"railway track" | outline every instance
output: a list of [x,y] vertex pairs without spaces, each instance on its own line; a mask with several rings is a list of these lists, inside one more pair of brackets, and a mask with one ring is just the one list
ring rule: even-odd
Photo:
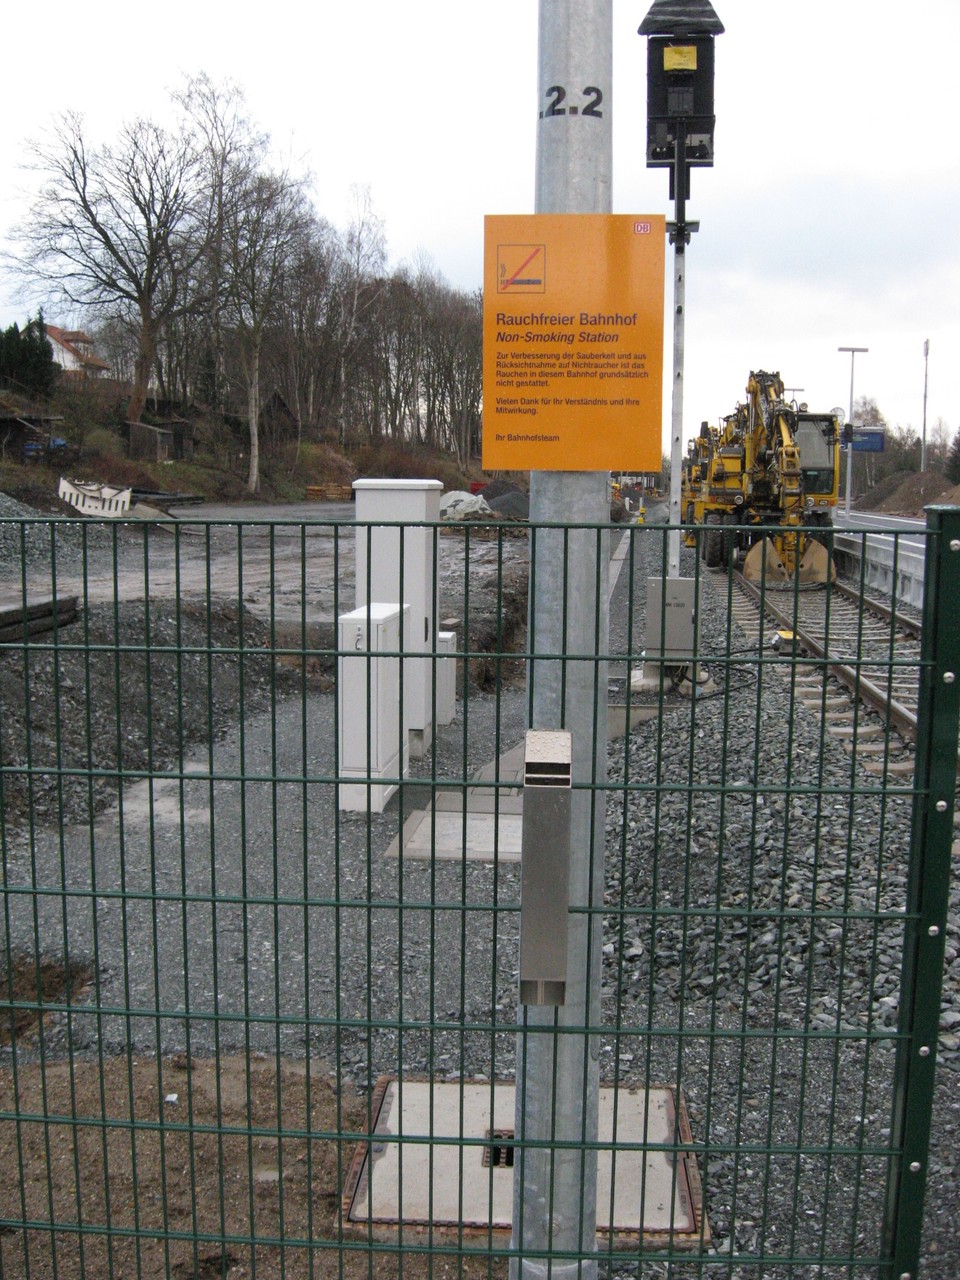
[[744,633],[766,646],[779,643],[780,651],[797,654],[798,661],[773,667],[795,683],[799,703],[823,718],[827,732],[842,741],[868,771],[902,780],[913,776],[918,697],[921,626],[918,619],[894,611],[884,601],[862,596],[844,584],[836,583],[828,590],[779,591],[760,587],[736,575],[733,597],[733,614]]

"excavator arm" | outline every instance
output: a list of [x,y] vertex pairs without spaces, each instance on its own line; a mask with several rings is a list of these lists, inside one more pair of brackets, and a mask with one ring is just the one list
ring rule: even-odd
[[[828,508],[836,505],[838,440],[835,416],[808,414],[806,406],[786,401],[781,375],[761,370],[749,373],[745,399],[713,429],[705,423],[684,467],[684,511],[690,526],[708,526],[699,539],[691,532],[688,542],[699,545],[708,567],[722,566],[731,550],[750,547],[742,567],[746,576],[791,581],[798,573],[802,582],[831,582],[834,572],[828,553],[810,529],[828,522]],[[773,532],[757,544],[757,529],[771,525]]]
[[778,374],[751,372],[747,385],[758,467],[766,472],[772,504],[778,512],[779,532],[754,544],[744,562],[743,571],[748,580],[762,577],[790,581],[797,577],[801,583],[833,581],[835,572],[826,548],[804,529],[805,498],[800,451],[794,435],[795,412],[783,399],[784,385]]

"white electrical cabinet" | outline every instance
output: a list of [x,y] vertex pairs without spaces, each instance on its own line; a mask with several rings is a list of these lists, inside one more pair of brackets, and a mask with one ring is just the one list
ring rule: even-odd
[[407,608],[394,603],[373,603],[340,616],[338,628],[338,694],[339,764],[338,807],[344,810],[381,812],[409,769],[409,750],[406,733],[402,731],[400,708],[400,661],[401,639]]
[[443,487],[439,481],[420,479],[399,480],[367,479],[354,482],[355,503],[356,605],[359,609],[376,600],[401,600],[409,609],[408,625],[404,638],[404,653],[412,655],[404,660],[404,721],[415,757],[422,755],[432,741],[432,662],[428,656],[435,648],[436,618],[440,615],[435,583],[436,524],[440,516],[440,503]]

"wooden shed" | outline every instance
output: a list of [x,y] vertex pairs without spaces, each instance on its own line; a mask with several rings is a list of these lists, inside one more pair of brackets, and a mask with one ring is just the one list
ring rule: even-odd
[[133,460],[152,462],[165,462],[173,459],[173,434],[168,428],[137,422],[125,423],[129,457]]

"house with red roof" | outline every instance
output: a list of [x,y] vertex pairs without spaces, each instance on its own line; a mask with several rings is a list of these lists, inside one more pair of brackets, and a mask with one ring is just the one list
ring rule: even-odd
[[68,330],[45,322],[45,333],[52,346],[54,362],[59,365],[65,376],[73,377],[98,377],[109,370],[109,364],[93,353],[93,341],[83,330]]

